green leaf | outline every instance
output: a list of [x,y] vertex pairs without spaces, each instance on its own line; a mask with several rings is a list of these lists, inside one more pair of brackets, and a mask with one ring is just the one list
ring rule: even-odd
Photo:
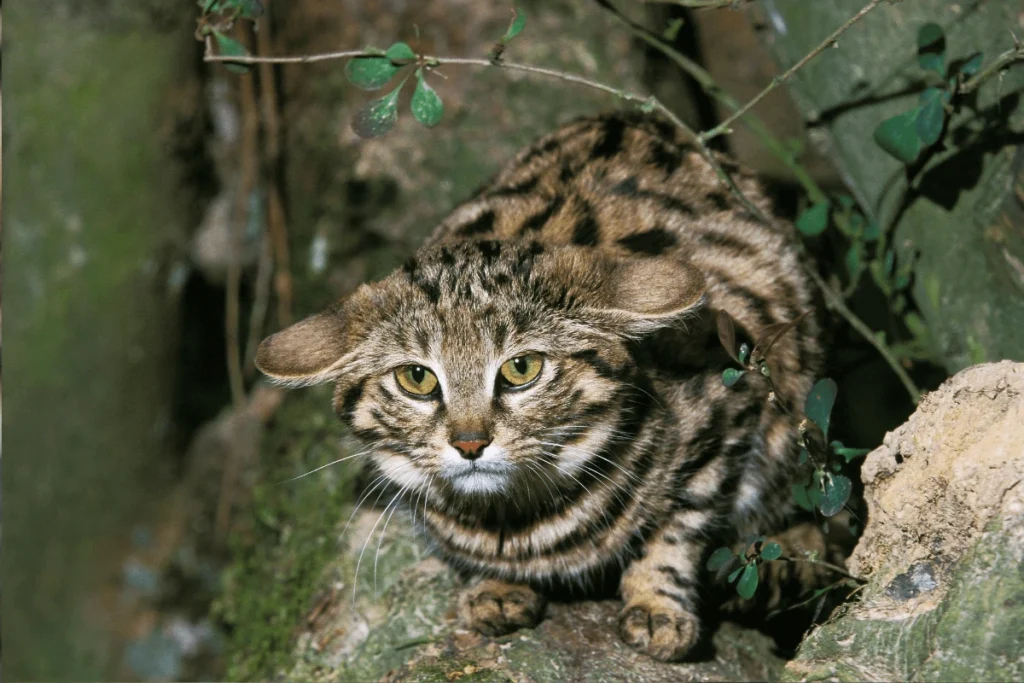
[[663,31],[662,36],[663,39],[668,42],[674,42],[679,33],[680,30],[684,24],[684,19],[680,18],[674,18],[669,24],[667,28]]
[[852,448],[846,447],[839,441],[832,441],[830,446],[834,453],[844,458],[846,463],[848,463],[855,459],[863,456],[871,452],[871,449],[863,448]]
[[738,356],[739,361],[744,364],[746,363],[751,351],[750,346],[746,343],[741,343],[739,347]]
[[875,130],[873,136],[876,143],[885,151],[905,164],[909,164],[916,160],[921,150],[921,142],[916,129],[916,121],[918,110],[916,109],[885,119]]
[[526,13],[520,8],[513,9],[513,19],[504,35],[501,39],[502,44],[507,42],[516,36],[524,29],[526,21]]
[[803,464],[809,462],[809,452],[805,447],[801,447],[798,457],[798,464]]
[[377,56],[373,57],[363,57],[351,59],[346,65],[345,73],[350,82],[362,89],[371,91],[380,89],[389,82],[398,70],[386,56]]
[[921,26],[918,32],[917,39],[917,44],[918,54],[923,53],[944,54],[945,50],[945,38],[943,30],[941,26],[933,22],[929,22]]
[[730,573],[727,579],[728,582],[731,583],[735,581],[742,571],[744,571],[746,565],[742,565]]
[[722,378],[723,385],[727,387],[731,387],[735,385],[746,372],[746,371],[733,368],[729,368],[723,371]]
[[826,473],[821,474],[821,499],[818,504],[819,509],[824,516],[830,517],[841,511],[851,495],[852,483],[848,477],[840,474],[833,475]]
[[385,55],[391,62],[399,61],[412,60],[416,60],[416,54],[409,45],[403,42],[396,42],[386,50]]
[[752,563],[747,565],[743,570],[742,576],[736,586],[737,593],[744,599],[751,599],[756,592],[758,584],[758,573],[756,565]]
[[721,547],[716,549],[709,558],[706,565],[707,569],[711,571],[717,571],[727,565],[734,556],[734,555],[731,549],[727,547]]
[[422,124],[428,127],[432,127],[438,124],[442,118],[444,109],[442,101],[434,89],[423,78],[422,72],[417,70],[417,83],[410,104],[414,118]]
[[934,72],[940,75],[944,75],[945,67],[945,61],[942,55],[931,53],[918,54],[918,62],[920,67],[925,70]]
[[257,0],[233,0],[232,4],[238,8],[240,17],[248,19],[256,19],[263,15],[264,9],[261,3]]
[[763,561],[770,561],[777,560],[782,554],[782,548],[777,542],[770,542],[765,545],[762,550],[760,555]]
[[918,137],[925,146],[929,146],[938,141],[942,131],[946,114],[944,107],[945,95],[947,91],[933,87],[929,87],[921,94],[919,111],[915,121],[915,126]]
[[[242,57],[249,56],[249,52],[242,43],[214,29],[213,34],[218,46],[219,55],[231,57]],[[249,72],[250,66],[242,64],[225,63],[225,68],[235,73],[245,74]]]
[[385,97],[371,101],[358,110],[352,120],[352,128],[357,135],[366,139],[382,135],[390,130],[397,121],[397,102],[401,84]]
[[801,233],[807,236],[815,236],[820,234],[827,228],[829,219],[830,203],[826,201],[815,204],[804,210],[796,220],[796,226]]
[[817,506],[820,499],[820,491],[817,485],[804,483],[802,484],[794,484],[791,489],[795,502],[803,509],[809,512],[814,510]]
[[831,412],[837,395],[837,385],[832,379],[826,378],[815,383],[806,399],[804,411],[807,417],[819,427],[826,438],[828,433]]
[[959,67],[958,72],[963,75],[969,77],[977,74],[980,70],[983,63],[984,54],[979,52],[967,60],[963,65]]
[[856,278],[859,274],[862,268],[863,243],[859,242],[853,242],[850,246],[846,254],[845,261],[846,267],[851,279]]
[[881,235],[881,226],[876,220],[867,220],[862,234],[863,239],[868,242],[873,242],[879,239]]

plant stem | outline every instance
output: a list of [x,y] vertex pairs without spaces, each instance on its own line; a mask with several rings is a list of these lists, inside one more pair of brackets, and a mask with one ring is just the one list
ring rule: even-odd
[[369,57],[382,57],[379,53],[368,52],[364,50],[354,50],[291,56],[269,56],[257,55],[233,56],[213,54],[208,48],[202,59],[206,62],[224,62],[242,64],[277,64],[310,63],[350,58]]
[[825,567],[838,574],[861,583],[867,583],[866,579],[851,574],[841,567],[828,562],[815,559],[791,557],[787,556],[779,559],[789,562],[801,562],[819,565]]
[[710,130],[699,134],[703,140],[708,140],[730,131],[731,125],[759,102],[769,93],[829,47],[833,45],[840,36],[883,1],[884,0],[870,0],[863,8],[845,22],[816,47],[782,74],[772,79],[770,83],[748,102],[726,119]]
[[1024,61],[1024,45],[1014,37],[1015,46],[997,57],[974,76],[962,84],[959,89],[960,94],[968,94],[978,89],[982,84],[1014,63]]
[[738,8],[739,6],[754,1],[752,0],[642,0],[649,4],[670,4],[692,9]]

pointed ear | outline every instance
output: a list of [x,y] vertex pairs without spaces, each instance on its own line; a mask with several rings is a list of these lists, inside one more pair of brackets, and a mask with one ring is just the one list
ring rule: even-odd
[[552,251],[545,264],[546,276],[554,279],[563,302],[568,295],[583,305],[596,322],[626,336],[643,335],[675,324],[698,309],[703,302],[706,289],[704,277],[697,268],[677,258],[656,256],[646,257],[630,257],[598,250],[567,247]]
[[346,352],[348,338],[343,307],[338,306],[307,318],[265,339],[260,345],[255,358],[255,365],[263,373],[280,382],[297,385],[310,385],[332,380],[340,373],[340,360]]

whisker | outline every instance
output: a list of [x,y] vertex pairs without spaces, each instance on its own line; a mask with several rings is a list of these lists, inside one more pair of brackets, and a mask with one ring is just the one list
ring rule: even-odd
[[360,456],[366,455],[372,453],[375,449],[371,448],[364,451],[343,457],[316,468],[310,471],[292,478],[283,480],[274,484],[275,487],[283,484],[292,482],[310,475],[331,466],[351,459]]

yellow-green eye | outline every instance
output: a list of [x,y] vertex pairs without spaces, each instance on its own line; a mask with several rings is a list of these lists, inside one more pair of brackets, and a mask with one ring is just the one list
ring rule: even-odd
[[507,360],[500,368],[501,378],[509,385],[513,387],[523,386],[533,381],[540,373],[543,366],[543,357],[539,354],[527,354]]
[[426,396],[432,394],[438,386],[437,376],[430,370],[420,365],[406,365],[395,370],[395,378],[401,388],[410,393],[419,396]]

